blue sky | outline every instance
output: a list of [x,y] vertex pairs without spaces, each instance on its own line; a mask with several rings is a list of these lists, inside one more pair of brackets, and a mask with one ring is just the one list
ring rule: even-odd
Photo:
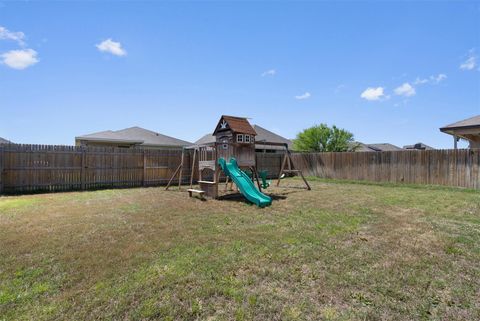
[[144,2],[99,3],[61,2],[0,2],[0,136],[20,143],[73,144],[75,136],[108,129],[120,129],[136,125],[190,141],[212,131],[221,114],[249,116],[252,122],[291,138],[299,131],[314,124],[325,123],[351,130],[357,140],[368,143],[388,142],[402,146],[420,141],[441,148],[452,148],[452,138],[439,132],[439,127],[480,113],[480,6],[478,2],[369,2],[231,2],[164,3]]

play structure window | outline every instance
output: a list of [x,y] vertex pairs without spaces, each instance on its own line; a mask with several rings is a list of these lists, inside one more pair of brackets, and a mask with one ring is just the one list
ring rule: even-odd
[[244,135],[242,134],[237,134],[237,143],[243,143],[244,139]]
[[250,137],[252,136],[248,135],[245,135],[245,143],[250,143]]

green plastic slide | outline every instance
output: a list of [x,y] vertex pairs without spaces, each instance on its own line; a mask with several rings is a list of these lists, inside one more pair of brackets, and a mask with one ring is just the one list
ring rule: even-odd
[[249,201],[255,204],[260,207],[263,207],[271,205],[272,199],[268,196],[260,192],[255,186],[253,182],[243,171],[239,169],[235,158],[231,158],[230,162],[226,162],[224,158],[219,158],[218,163],[226,175],[230,177],[237,186],[239,190],[245,197]]

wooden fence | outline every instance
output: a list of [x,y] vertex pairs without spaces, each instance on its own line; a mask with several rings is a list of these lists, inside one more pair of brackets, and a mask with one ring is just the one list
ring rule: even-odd
[[[43,192],[128,187],[165,185],[180,163],[182,150],[151,150],[92,147],[38,145],[2,145],[0,149],[0,193],[10,194],[15,193]],[[185,183],[189,181],[190,167],[186,165],[182,181]],[[190,155],[185,153],[185,163],[190,165]]]
[[260,171],[266,170],[268,174],[267,177],[271,179],[277,178],[279,173],[284,154],[266,153],[256,152],[256,161],[257,169]]
[[292,158],[296,168],[302,169],[305,175],[327,178],[384,182],[441,185],[480,189],[480,149],[460,149],[456,150],[438,150],[416,151],[412,150],[383,152],[362,152],[293,154]]
[[[166,184],[180,163],[182,150],[152,150],[90,147],[35,145],[0,145],[0,194],[78,190],[143,186],[158,186]],[[480,189],[480,149],[464,149],[458,150],[406,151],[339,153],[303,153],[291,154],[295,168],[303,170],[304,175],[338,179],[360,180],[455,186]],[[267,170],[270,178],[276,178],[282,162],[283,154],[256,153],[256,157],[258,170]],[[184,157],[184,165],[182,183],[188,184],[190,177],[192,154],[187,152]]]

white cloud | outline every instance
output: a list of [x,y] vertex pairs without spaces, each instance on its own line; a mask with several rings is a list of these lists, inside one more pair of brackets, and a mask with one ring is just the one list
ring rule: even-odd
[[4,27],[0,26],[0,39],[3,40],[11,40],[17,42],[20,46],[24,46],[25,44],[25,40],[24,42],[25,36],[26,35],[22,32],[14,32],[10,31]]
[[107,52],[117,56],[123,56],[127,54],[125,50],[123,49],[121,44],[120,42],[116,42],[109,38],[110,39],[105,40],[102,42],[96,45],[99,51],[103,52]]
[[476,58],[475,56],[471,56],[464,62],[460,65],[460,69],[465,70],[471,70],[475,68],[477,63],[476,62]]
[[308,99],[312,96],[311,95],[309,92],[305,92],[304,94],[295,96],[295,99],[299,100],[303,100]]
[[394,91],[396,95],[406,96],[407,97],[414,96],[416,93],[415,88],[412,86],[407,82],[396,88],[395,89]]
[[413,83],[414,85],[418,85],[425,84],[429,82],[429,79],[428,78],[424,78],[422,79],[418,77],[417,77],[415,81]]
[[447,79],[447,75],[442,73],[441,73],[437,75],[432,75],[427,78],[421,78],[417,77],[415,81],[414,80],[413,85],[421,85],[429,83],[432,84],[437,84],[441,82],[446,79]]
[[386,99],[389,97],[385,95],[383,87],[379,87],[373,88],[375,87],[369,87],[361,93],[360,97],[370,101],[377,101],[382,99]]
[[0,56],[2,60],[1,62],[11,68],[21,70],[36,64],[39,60],[37,57],[37,52],[32,49],[25,49],[23,50],[12,50],[2,54]]
[[430,75],[430,80],[435,83],[437,84],[446,79],[447,79],[447,76],[444,74],[439,74],[436,76],[432,75],[431,77]]
[[468,58],[460,65],[460,69],[463,70],[472,70],[476,68],[477,64],[477,57],[473,49],[471,49],[468,54]]
[[276,75],[276,71],[275,69],[272,69],[268,70],[262,73],[261,75],[262,77],[269,76],[274,76]]

